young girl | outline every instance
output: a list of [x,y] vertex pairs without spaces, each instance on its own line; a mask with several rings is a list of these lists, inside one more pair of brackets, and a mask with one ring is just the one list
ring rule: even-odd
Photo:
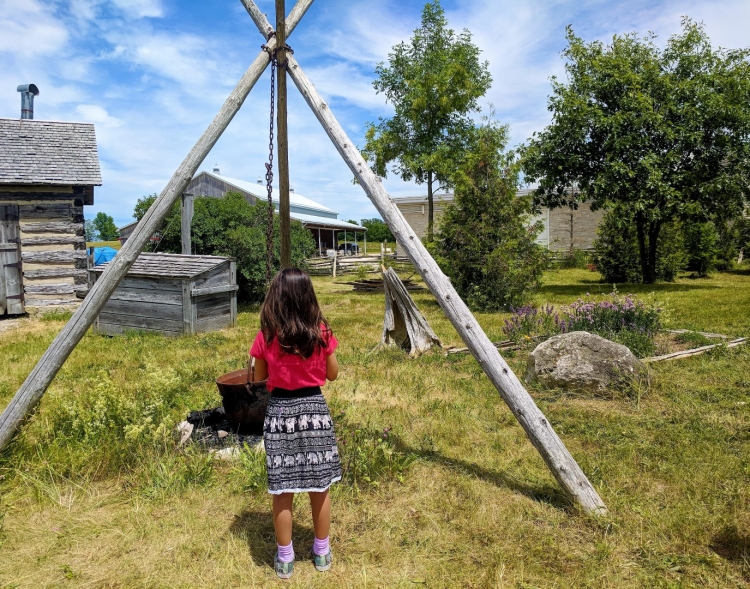
[[249,352],[255,360],[256,378],[268,380],[267,387],[271,394],[264,425],[264,441],[270,493],[273,497],[273,518],[278,548],[273,565],[279,578],[287,579],[292,576],[294,560],[292,541],[292,502],[295,493],[307,492],[310,498],[315,536],[312,554],[315,568],[319,571],[329,570],[332,560],[329,544],[330,510],[329,485],[341,479],[342,472],[330,413],[320,388],[326,380],[333,381],[338,377],[338,366],[335,353],[338,343],[320,309],[310,278],[300,269],[283,269],[273,279],[261,309],[260,319],[261,327]]

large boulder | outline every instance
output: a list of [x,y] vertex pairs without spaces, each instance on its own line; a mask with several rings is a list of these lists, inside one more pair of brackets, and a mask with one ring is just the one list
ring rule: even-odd
[[539,344],[528,357],[526,378],[528,382],[537,380],[548,386],[589,393],[596,396],[601,396],[616,389],[623,390],[631,387],[647,374],[647,368],[626,346],[612,342],[597,335],[582,331],[578,331],[555,336]]

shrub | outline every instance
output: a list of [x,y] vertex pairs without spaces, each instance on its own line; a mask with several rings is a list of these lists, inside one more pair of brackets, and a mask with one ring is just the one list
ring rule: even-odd
[[591,261],[591,254],[585,250],[574,248],[574,249],[566,251],[558,258],[558,265],[560,268],[571,269],[584,269],[588,267]]
[[522,304],[530,291],[539,286],[542,274],[547,264],[547,253],[534,241],[542,227],[541,222],[529,224],[533,213],[531,198],[516,196],[517,177],[511,156],[500,153],[507,142],[507,128],[488,122],[477,129],[476,142],[455,177],[454,201],[445,208],[434,248],[436,260],[461,296],[472,309],[492,311]]
[[515,309],[511,318],[505,321],[503,331],[512,340],[520,343],[524,341],[544,339],[556,334],[577,331],[586,331],[625,345],[638,357],[650,355],[654,349],[654,337],[660,326],[660,318],[661,308],[653,304],[648,304],[631,295],[622,296],[615,291],[609,295],[609,300],[594,302],[588,299],[580,299],[572,304],[556,310],[550,305],[537,309],[529,305]]
[[702,277],[707,276],[710,271],[716,269],[719,250],[719,235],[713,222],[685,222],[683,226],[683,231],[685,247],[688,258],[687,269]]

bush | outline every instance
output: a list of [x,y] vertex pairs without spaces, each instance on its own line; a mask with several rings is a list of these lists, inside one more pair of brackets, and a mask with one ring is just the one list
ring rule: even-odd
[[684,242],[688,259],[686,268],[702,277],[707,276],[710,271],[716,269],[719,251],[719,235],[713,222],[684,222],[683,226]]
[[[598,236],[594,243],[594,262],[607,283],[640,283],[643,279],[635,223],[633,214],[619,206],[606,212],[604,219],[598,230]],[[687,264],[687,257],[684,247],[681,226],[677,221],[663,225],[658,241],[656,265],[656,279],[663,281],[672,281]]]
[[511,157],[501,153],[507,140],[507,129],[487,122],[478,129],[474,150],[469,153],[455,177],[454,201],[446,207],[433,250],[437,261],[458,292],[472,309],[492,311],[522,304],[529,293],[540,285],[541,276],[547,264],[547,252],[534,241],[542,228],[541,222],[529,224],[533,213],[531,198],[516,196],[517,178]]
[[503,331],[512,340],[520,343],[530,340],[546,339],[556,334],[577,331],[586,331],[627,346],[636,356],[643,357],[652,354],[654,350],[654,337],[659,329],[661,308],[653,304],[648,304],[631,295],[622,296],[615,291],[609,295],[609,300],[598,302],[581,299],[568,306],[561,307],[557,312],[550,304],[538,310],[530,305],[515,309],[511,318],[505,321]]
[[558,259],[558,267],[566,269],[585,269],[591,264],[591,254],[585,250],[574,248],[574,249],[563,252]]

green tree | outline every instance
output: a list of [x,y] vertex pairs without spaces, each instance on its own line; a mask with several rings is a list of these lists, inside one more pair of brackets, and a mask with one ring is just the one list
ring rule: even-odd
[[370,219],[362,219],[360,225],[366,228],[368,240],[374,243],[386,241],[394,243],[395,239],[387,225],[381,218],[372,218]]
[[546,266],[546,251],[534,241],[543,228],[542,222],[532,223],[534,211],[531,197],[517,196],[518,172],[512,154],[504,153],[508,135],[507,128],[486,119],[484,124],[475,130],[474,149],[468,153],[463,164],[455,176],[454,201],[446,207],[435,242],[428,246],[435,254],[437,261],[458,292],[473,309],[494,311],[521,304],[529,292],[540,285],[541,276]]
[[93,220],[91,219],[86,219],[84,225],[85,240],[88,242],[94,242],[99,241],[99,235]]
[[590,199],[594,208],[620,207],[633,213],[643,282],[652,283],[657,277],[657,255],[662,227],[674,220],[706,221],[717,210],[734,217],[741,211],[750,167],[750,50],[713,49],[702,25],[685,18],[681,33],[669,38],[663,51],[656,46],[653,34],[641,38],[635,34],[614,37],[610,46],[597,41],[588,44],[567,30],[568,47],[564,51],[568,83],[553,80],[548,106],[554,121],[542,132],[534,135],[524,150],[523,170],[527,180],[540,182],[535,201],[550,206],[560,206]]
[[372,83],[377,92],[385,94],[386,100],[394,106],[395,114],[391,119],[380,118],[377,125],[370,123],[366,132],[366,144],[361,153],[379,176],[386,177],[389,163],[395,162],[394,171],[404,180],[413,180],[420,184],[426,183],[428,195],[428,242],[433,240],[433,191],[435,183],[443,187],[451,186],[453,172],[459,163],[474,125],[468,114],[478,110],[478,99],[485,94],[491,83],[487,62],[479,62],[479,50],[471,41],[471,33],[467,30],[457,34],[450,28],[438,0],[424,5],[421,24],[408,44],[403,42],[395,46],[389,56],[387,66],[381,62],[376,68],[377,79]]
[[93,220],[92,224],[101,241],[111,241],[116,240],[119,236],[119,232],[112,217],[103,212],[99,212]]
[[[237,264],[239,294],[242,301],[261,302],[265,294],[267,203],[261,200],[255,205],[248,204],[244,196],[237,192],[229,192],[222,198],[197,197],[194,201],[194,214],[191,229],[191,250],[198,255],[221,255],[235,257]],[[181,252],[181,233],[180,208],[178,203],[170,211],[158,232],[161,239],[150,246],[152,250],[177,253]],[[292,255],[292,265],[304,268],[306,259],[314,254],[316,247],[311,233],[298,221],[292,220],[291,227]],[[280,234],[279,217],[274,215],[274,240],[273,257],[274,271],[280,269]],[[151,195],[139,199],[134,210],[134,218],[140,220],[157,196]]]

